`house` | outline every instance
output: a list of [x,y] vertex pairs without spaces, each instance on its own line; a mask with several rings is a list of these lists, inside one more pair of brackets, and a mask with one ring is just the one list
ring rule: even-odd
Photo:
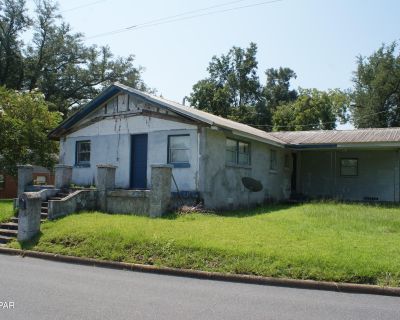
[[[12,176],[5,173],[0,172],[0,199],[11,199],[17,197],[17,178]],[[50,185],[54,184],[54,176],[48,169],[41,166],[33,166],[33,180],[34,184],[41,185]]]
[[[73,166],[72,183],[79,185],[95,185],[97,164],[110,164],[116,166],[115,186],[122,189],[149,189],[151,164],[171,164],[173,176],[172,192],[200,198],[208,208],[231,208],[264,202],[269,199],[284,200],[294,195],[352,200],[399,201],[399,163],[400,129],[371,129],[347,131],[267,132],[139,91],[117,83],[110,86],[83,108],[62,123],[50,133],[49,137],[60,141],[60,164]],[[243,182],[244,177],[256,179],[263,188],[255,192],[248,189]]]

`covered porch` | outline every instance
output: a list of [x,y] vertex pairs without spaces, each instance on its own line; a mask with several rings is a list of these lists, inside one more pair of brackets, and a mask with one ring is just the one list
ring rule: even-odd
[[315,146],[293,151],[292,195],[299,195],[314,199],[335,199],[347,201],[390,202],[399,202],[400,191],[399,166],[400,155],[399,149],[392,147],[385,147],[375,148],[368,146],[328,146],[319,148]]

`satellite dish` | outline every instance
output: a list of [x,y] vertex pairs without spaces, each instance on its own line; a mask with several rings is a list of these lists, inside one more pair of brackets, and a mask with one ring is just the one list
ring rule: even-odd
[[242,182],[246,189],[247,189],[252,192],[258,192],[262,190],[263,188],[263,186],[261,182],[250,177],[243,177],[242,180]]

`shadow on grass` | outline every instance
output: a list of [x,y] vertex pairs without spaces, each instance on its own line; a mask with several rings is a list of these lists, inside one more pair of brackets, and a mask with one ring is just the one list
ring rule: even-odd
[[274,204],[265,204],[261,206],[249,208],[244,208],[233,210],[220,211],[200,212],[192,211],[194,212],[183,213],[175,212],[171,212],[161,217],[163,219],[172,220],[176,219],[181,216],[184,215],[195,213],[207,215],[212,215],[216,216],[229,217],[243,218],[260,215],[273,213],[278,211],[285,210],[301,205],[301,204],[276,203]]

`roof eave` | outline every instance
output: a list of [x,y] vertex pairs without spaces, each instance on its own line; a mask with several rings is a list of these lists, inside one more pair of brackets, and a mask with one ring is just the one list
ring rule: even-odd
[[70,128],[84,118],[93,111],[100,105],[109,99],[114,95],[120,90],[121,90],[116,84],[111,85],[92,100],[82,108],[75,113],[71,116],[63,121],[59,126],[54,129],[48,134],[48,138],[54,140],[61,138]]

